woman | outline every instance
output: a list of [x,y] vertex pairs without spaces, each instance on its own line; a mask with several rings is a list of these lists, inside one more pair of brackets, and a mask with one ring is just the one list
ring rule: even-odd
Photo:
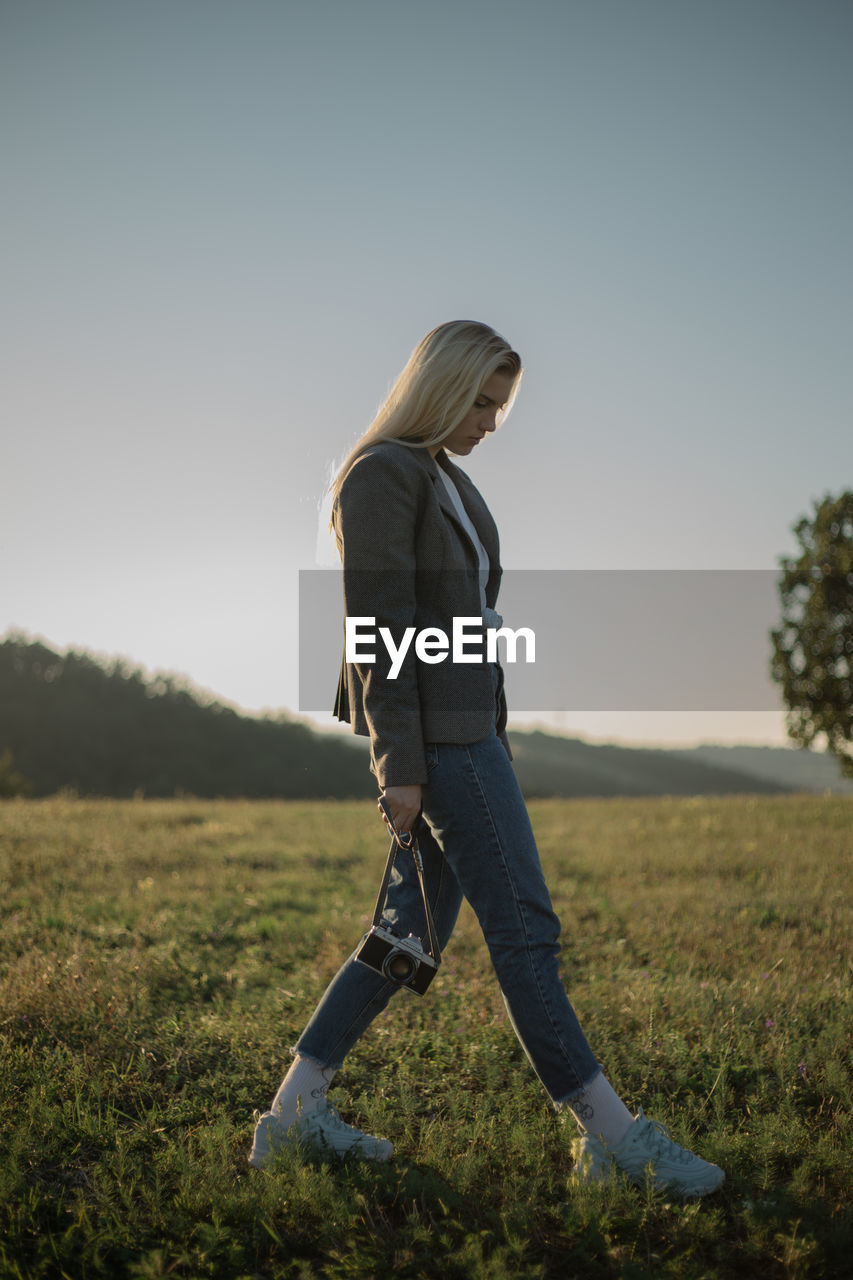
[[[372,767],[397,832],[418,834],[428,898],[442,948],[452,932],[464,895],[482,926],[510,1019],[528,1058],[555,1106],[572,1112],[582,1132],[574,1144],[576,1176],[601,1181],[614,1165],[642,1183],[651,1164],[656,1183],[686,1195],[704,1195],[721,1185],[724,1172],[675,1144],[660,1125],[629,1111],[603,1075],[558,976],[559,923],[552,909],[527,812],[510,762],[502,672],[499,663],[420,659],[411,643],[396,674],[387,647],[375,645],[375,661],[344,662],[335,711],[357,733],[370,735]],[[497,528],[479,492],[448,456],[466,457],[491,433],[509,409],[521,379],[521,359],[493,329],[476,322],[450,322],[435,329],[417,346],[372,425],[347,458],[335,482],[332,523],[342,561],[346,616],[375,619],[374,630],[387,627],[397,648],[407,628],[437,628],[450,636],[454,617],[481,617],[485,627],[501,622],[495,611],[501,574]],[[304,1144],[381,1161],[391,1157],[391,1143],[346,1125],[325,1097],[346,1054],[399,987],[352,956],[335,976],[294,1049],[295,1059],[268,1111],[258,1119],[249,1163],[264,1168],[284,1144]],[[426,935],[414,859],[400,856],[395,865],[383,913],[383,922],[401,937]]]

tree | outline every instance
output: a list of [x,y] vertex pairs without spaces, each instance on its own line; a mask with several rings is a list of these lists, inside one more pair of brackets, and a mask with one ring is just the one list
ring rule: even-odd
[[834,500],[828,495],[815,504],[813,518],[803,517],[792,527],[802,550],[798,558],[781,558],[782,577],[778,583],[782,607],[781,627],[771,632],[774,649],[771,670],[773,678],[781,684],[787,708],[788,734],[803,747],[811,746],[819,734],[825,735],[828,749],[838,758],[846,775],[853,777],[853,492],[847,491]]

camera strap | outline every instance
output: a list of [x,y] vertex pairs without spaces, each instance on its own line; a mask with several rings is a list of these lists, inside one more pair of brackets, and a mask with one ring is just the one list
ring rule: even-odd
[[423,864],[416,835],[412,831],[409,842],[404,842],[395,835],[392,836],[389,852],[373,918],[373,928],[380,925],[391,875],[398,849],[411,853],[414,860],[419,883],[427,927],[430,955],[437,965],[442,961],[433,918],[426,892]]

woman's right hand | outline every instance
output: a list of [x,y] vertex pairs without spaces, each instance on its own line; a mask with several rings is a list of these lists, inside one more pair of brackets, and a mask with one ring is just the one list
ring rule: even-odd
[[[393,823],[398,833],[402,834],[412,831],[420,811],[422,798],[422,788],[420,784],[404,785],[383,788],[383,795],[390,810]],[[379,805],[380,813],[384,811]]]

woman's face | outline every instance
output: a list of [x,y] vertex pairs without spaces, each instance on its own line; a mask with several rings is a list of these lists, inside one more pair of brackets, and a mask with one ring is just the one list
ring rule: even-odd
[[430,449],[434,456],[440,447],[455,455],[468,455],[487,434],[495,430],[497,413],[506,405],[512,391],[513,379],[507,374],[495,373],[484,382],[473,407],[450,435],[443,440],[440,445]]

